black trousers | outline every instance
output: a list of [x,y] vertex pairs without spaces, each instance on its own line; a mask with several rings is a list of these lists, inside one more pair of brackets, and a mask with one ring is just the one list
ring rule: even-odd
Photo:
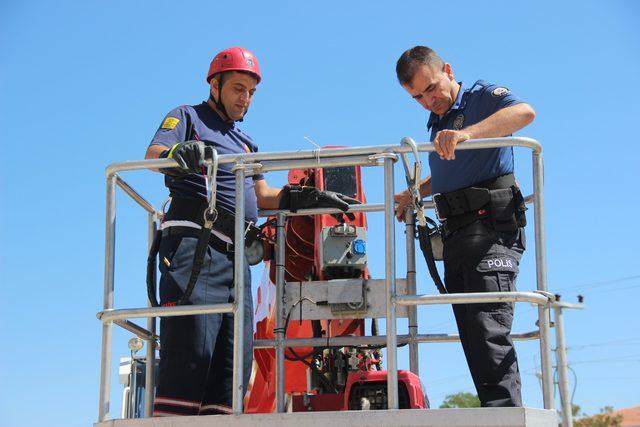
[[[224,414],[232,414],[232,385],[233,363],[234,323],[233,313],[172,317],[161,318],[160,337],[161,347],[157,389],[154,404],[154,416]],[[161,276],[160,283],[161,305],[172,305],[181,298],[189,280],[199,230],[195,228],[193,232],[163,237],[159,251]],[[210,245],[207,249],[201,271],[188,304],[234,303],[234,274],[233,253],[221,253]],[[244,276],[245,302],[244,335],[237,339],[244,339],[244,389],[246,389],[251,372],[253,336],[253,312],[251,290],[251,279],[249,267],[247,263]]]
[[[521,393],[521,382],[514,345],[510,336],[514,311],[514,303],[487,303],[485,304],[458,304],[452,306],[466,359],[482,406],[487,407],[522,406]],[[444,242],[445,285],[449,293],[514,291],[519,262],[525,249],[524,229],[519,229],[512,233],[495,232],[489,220],[478,220],[447,237]]]

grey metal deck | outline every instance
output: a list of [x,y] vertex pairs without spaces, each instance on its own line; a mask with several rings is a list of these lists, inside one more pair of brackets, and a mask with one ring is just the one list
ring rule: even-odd
[[550,410],[527,408],[470,408],[464,409],[402,410],[295,413],[267,414],[250,414],[238,416],[228,415],[221,415],[178,417],[167,417],[121,420],[113,420],[94,424],[94,427],[208,427],[218,425],[241,427],[239,426],[294,427],[397,426],[440,426],[455,427],[459,426],[488,427],[519,427],[558,426],[557,412]]

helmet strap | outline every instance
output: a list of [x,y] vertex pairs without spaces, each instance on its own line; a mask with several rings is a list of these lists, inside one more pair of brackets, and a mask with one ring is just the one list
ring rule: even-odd
[[[214,103],[220,112],[222,112],[227,119],[231,119],[228,114],[222,102],[222,92],[223,80],[224,72],[220,74],[218,82],[218,99],[216,100],[213,95],[213,91],[210,91],[209,99],[211,99]],[[240,119],[233,121],[242,122],[244,117],[248,111],[248,108]]]
[[213,101],[217,109],[223,114],[226,119],[230,119],[230,118],[222,101],[222,95],[223,77],[224,73],[220,73],[218,81],[218,99],[215,99],[211,90],[210,91],[209,99]]

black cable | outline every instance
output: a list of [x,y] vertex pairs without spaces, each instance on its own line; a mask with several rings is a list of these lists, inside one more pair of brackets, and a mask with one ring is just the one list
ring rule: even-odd
[[[332,390],[337,395],[338,391],[334,385],[330,383],[324,375],[318,369],[314,364],[307,361],[306,358],[313,356],[314,358],[322,352],[315,349],[306,355],[302,356],[298,355],[292,347],[288,347],[288,350],[293,354],[294,358],[287,357],[285,352],[285,359],[292,361],[297,361],[301,362],[310,368],[313,373],[314,373],[327,389]],[[286,317],[283,331],[285,336],[293,309],[299,304],[306,300],[313,303],[316,303],[308,298],[304,297],[299,299],[296,303],[291,306]]]
[[573,374],[574,376],[574,385],[571,397],[571,404],[573,408],[573,403],[578,382],[578,378],[576,373],[568,364],[567,367]]
[[[315,356],[317,352],[315,349],[303,356],[298,355],[292,347],[288,347],[289,351],[294,354],[294,357],[289,357],[285,354],[285,359],[292,361],[299,361],[306,362],[305,359],[311,356]],[[305,297],[300,299],[294,304],[290,307],[289,311],[285,320],[285,324],[283,328],[283,334],[286,339],[286,334],[291,314],[296,306],[306,300],[310,302],[316,303],[308,298]],[[274,332],[279,331],[276,329],[274,329]]]
[[[581,284],[569,286],[562,289],[565,292],[569,290],[583,290],[587,288],[597,287],[603,285],[607,285],[627,281],[640,278],[640,275],[635,275],[629,276],[611,279]],[[610,290],[610,288],[606,288],[605,290]],[[636,284],[632,286],[637,286]]]

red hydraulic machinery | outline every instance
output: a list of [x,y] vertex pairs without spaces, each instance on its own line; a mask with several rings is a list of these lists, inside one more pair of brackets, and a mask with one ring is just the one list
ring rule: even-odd
[[[310,216],[289,216],[285,223],[285,295],[287,312],[285,332],[287,338],[327,338],[327,344],[332,337],[365,336],[365,320],[369,304],[366,284],[369,277],[367,265],[367,224],[365,212],[356,212],[351,219],[344,215],[325,214]],[[381,369],[382,355],[380,346],[352,346],[338,347],[329,345],[325,347],[285,348],[285,392],[288,397],[289,409],[295,412],[372,409],[387,409],[387,372]],[[290,170],[288,177],[289,184],[314,186],[322,190],[339,192],[365,203],[360,166]],[[245,413],[268,413],[276,411],[275,349],[254,349],[254,362],[251,379],[245,399]],[[257,294],[255,339],[273,339],[276,326],[275,295],[276,265],[271,254],[275,254],[275,225],[263,228],[268,240],[265,259],[266,270]],[[400,408],[427,408],[428,404],[418,377],[409,371],[398,371]],[[373,317],[371,335],[377,334],[377,322]],[[310,315],[316,310],[331,314],[322,319],[322,314]],[[303,305],[307,315],[303,316]]]

